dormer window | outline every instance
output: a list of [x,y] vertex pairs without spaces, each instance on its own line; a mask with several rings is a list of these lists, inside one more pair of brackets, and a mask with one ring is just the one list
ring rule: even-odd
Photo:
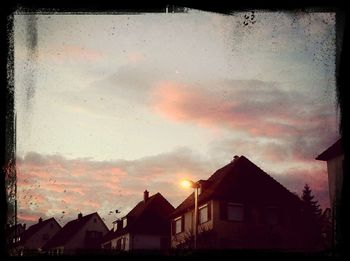
[[123,223],[123,227],[124,229],[127,225],[127,218],[124,218],[123,221],[122,225]]

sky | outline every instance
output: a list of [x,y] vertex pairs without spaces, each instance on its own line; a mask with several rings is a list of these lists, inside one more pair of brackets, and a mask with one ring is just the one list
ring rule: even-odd
[[291,191],[300,195],[307,182],[324,209],[329,206],[326,163],[314,159],[338,139],[339,113],[336,100],[335,55],[335,13],[309,13],[262,12],[233,12],[230,16],[187,8],[185,13],[119,14],[108,15],[34,14],[17,13],[14,17],[14,57],[16,132],[18,221],[33,224],[41,217],[45,219],[55,217],[62,226],[80,212],[84,215],[97,211],[110,228],[115,219],[126,215],[143,197],[143,191],[147,189],[151,195],[160,192],[175,208],[192,192],[179,187],[181,179],[188,178],[193,180],[206,179],[218,169],[230,162],[235,155],[244,155]]

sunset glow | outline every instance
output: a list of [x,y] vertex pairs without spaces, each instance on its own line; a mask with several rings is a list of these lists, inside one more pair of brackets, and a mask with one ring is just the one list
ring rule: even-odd
[[[322,208],[329,207],[327,170],[324,162],[316,161],[315,157],[339,138],[336,96],[335,59],[335,13],[313,12],[291,14],[280,12],[255,12],[256,23],[244,25],[244,15],[251,12],[237,12],[227,15],[188,9],[185,13],[169,13],[102,15],[44,14],[30,15],[16,14],[14,21],[14,49],[17,179],[18,220],[32,225],[40,217],[45,218],[55,217],[62,226],[80,213],[87,214],[97,211],[108,227],[112,228],[112,222],[128,213],[143,197],[143,192],[147,189],[151,195],[160,192],[175,208],[193,191],[179,186],[192,187],[190,181],[206,180],[217,170],[230,162],[235,155],[244,155],[292,192],[300,195],[305,184],[309,184]],[[31,40],[34,33],[37,40]]]

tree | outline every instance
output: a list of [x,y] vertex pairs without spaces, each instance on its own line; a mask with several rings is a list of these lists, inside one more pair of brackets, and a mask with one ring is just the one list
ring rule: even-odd
[[318,219],[321,217],[322,211],[322,210],[319,205],[317,200],[314,200],[314,195],[312,195],[312,192],[308,184],[305,184],[303,191],[302,199],[305,204],[305,210],[314,216]]
[[311,189],[308,184],[305,184],[301,198],[304,204],[303,211],[304,209],[304,218],[305,224],[304,231],[309,235],[305,237],[312,248],[318,248],[322,247],[322,233],[321,226],[322,214],[322,210],[319,205],[317,200],[315,200]]

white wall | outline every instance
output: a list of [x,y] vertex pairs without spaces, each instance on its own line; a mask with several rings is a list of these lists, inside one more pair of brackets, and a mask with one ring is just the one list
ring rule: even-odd
[[341,191],[340,192],[341,185],[343,181],[343,168],[342,164],[344,157],[344,155],[339,155],[339,156],[328,161],[327,162],[327,167],[329,184],[330,202],[332,205],[335,199],[340,197]]
[[[69,240],[65,246],[65,249],[77,249],[82,248],[84,247],[84,243],[86,232],[87,231],[95,231],[102,232],[104,236],[108,231],[107,227],[104,225],[103,221],[99,218],[97,214],[96,214],[94,215],[93,215],[80,231],[72,236],[71,240]],[[96,223],[93,222],[94,218],[96,218]]]

